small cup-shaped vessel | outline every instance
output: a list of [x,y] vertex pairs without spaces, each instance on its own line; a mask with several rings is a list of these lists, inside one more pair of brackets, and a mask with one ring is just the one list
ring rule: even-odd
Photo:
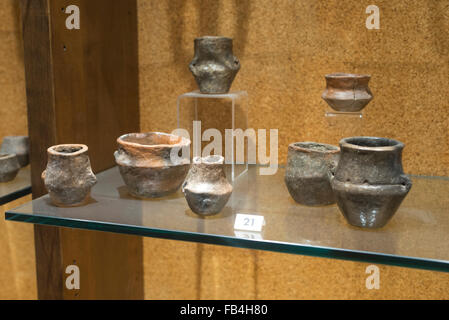
[[192,166],[182,187],[182,189],[189,206],[193,212],[205,216],[219,213],[227,203],[232,193],[232,186],[226,178],[224,170],[224,159],[222,156],[214,155],[201,158],[194,157]]
[[375,228],[383,227],[392,217],[411,188],[412,184],[410,178],[404,174],[402,164],[402,151],[405,145],[397,140],[375,137],[351,137],[340,140],[341,155],[334,177],[331,182],[332,187],[336,196],[338,206],[346,219],[352,225],[360,227]]
[[233,54],[233,46],[231,38],[219,36],[205,36],[194,39],[194,59],[190,62],[189,67],[199,87],[201,93],[210,94],[221,94],[229,92],[232,83],[236,75],[240,68],[240,62]]
[[62,144],[53,146],[47,149],[48,159],[47,166],[42,175],[46,189],[48,190],[52,203],[57,206],[76,206],[84,204],[89,199],[92,186],[96,184],[97,180],[92,171],[88,154],[88,146],[81,144]]
[[190,145],[190,140],[180,136],[165,133],[155,132],[148,133],[131,133],[120,136],[117,140],[118,145],[118,149],[114,154],[116,162],[119,166],[119,170],[130,194],[136,197],[147,198],[161,197],[175,192],[179,189],[187,174],[191,162],[183,156],[183,150],[189,149]]
[[333,110],[341,112],[356,112],[360,111],[372,100],[373,96],[368,84],[371,77],[370,75],[339,73],[336,73],[325,75],[326,83],[326,88],[321,96],[329,105]]
[[16,154],[19,164],[23,167],[29,164],[29,138],[26,136],[5,136],[3,140],[2,144],[0,148],[0,153],[9,154]]
[[305,205],[312,206],[327,205],[335,203],[335,198],[330,184],[330,180],[339,158],[339,147],[331,145],[313,142],[297,142],[289,145],[288,150],[287,164],[285,176],[285,182],[289,192],[293,199],[298,203]]
[[17,174],[21,167],[17,158],[15,154],[5,154],[1,153],[0,156],[0,182],[7,182],[13,180],[17,175]]

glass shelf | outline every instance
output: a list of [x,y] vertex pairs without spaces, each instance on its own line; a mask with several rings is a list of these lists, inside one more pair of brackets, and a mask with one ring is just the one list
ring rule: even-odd
[[[280,168],[276,174],[271,176],[258,175],[259,166],[250,166],[247,174],[235,181],[233,194],[223,212],[216,216],[201,218],[191,212],[181,192],[160,199],[140,200],[130,197],[116,167],[97,175],[98,183],[92,190],[92,201],[85,206],[72,208],[59,208],[51,205],[47,195],[5,213],[6,219],[32,223],[112,232],[255,249],[400,266],[449,272],[449,178],[412,177],[413,187],[394,217],[384,228],[376,230],[361,229],[348,225],[336,206],[308,207],[296,204],[291,198],[284,183],[284,169]],[[264,215],[266,224],[261,233],[234,231],[234,220],[237,213]]]
[[30,165],[20,169],[16,177],[12,181],[0,183],[0,205],[2,205],[22,197],[31,193],[31,186]]

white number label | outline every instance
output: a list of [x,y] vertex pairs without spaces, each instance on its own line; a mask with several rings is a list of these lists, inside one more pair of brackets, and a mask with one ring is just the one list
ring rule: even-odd
[[237,214],[236,217],[234,227],[235,230],[255,231],[259,232],[262,231],[263,226],[265,225],[265,221],[263,216],[258,215],[244,214]]

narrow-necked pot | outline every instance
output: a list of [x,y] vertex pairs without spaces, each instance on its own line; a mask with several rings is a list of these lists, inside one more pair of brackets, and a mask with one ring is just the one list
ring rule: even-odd
[[131,133],[120,136],[117,140],[118,145],[118,149],[114,154],[122,177],[130,194],[136,197],[148,198],[161,197],[175,192],[179,189],[187,174],[190,164],[190,160],[182,156],[182,150],[187,150],[190,146],[190,140],[183,137],[165,133],[157,132],[149,132],[147,133]]
[[285,182],[289,192],[293,199],[300,204],[312,206],[335,204],[335,198],[330,184],[330,180],[339,158],[339,147],[327,144],[312,142],[297,142],[289,145],[288,150],[287,164],[285,176]]
[[53,146],[47,149],[48,159],[47,166],[41,175],[53,204],[59,206],[76,206],[84,204],[89,199],[92,186],[96,184],[97,180],[92,171],[88,154],[88,146],[81,144],[63,144]]
[[0,148],[0,153],[9,154],[16,154],[19,164],[23,167],[29,164],[29,140],[28,136],[5,136],[3,140],[2,144]]
[[194,39],[194,59],[190,62],[189,67],[199,87],[201,93],[212,94],[221,94],[229,92],[232,83],[236,75],[240,68],[240,62],[233,54],[233,44],[231,38],[219,36],[205,36]]
[[232,186],[226,178],[224,170],[224,159],[222,156],[215,155],[204,157],[195,157],[186,179],[183,184],[182,189],[189,206],[193,212],[205,216],[219,213],[227,203],[232,193]]
[[340,112],[355,112],[360,111],[372,100],[373,96],[368,84],[371,77],[370,75],[361,74],[339,73],[335,73],[331,74],[325,75],[326,83],[326,88],[321,96],[329,105],[333,109]]
[[387,138],[371,137],[351,137],[340,140],[341,156],[334,177],[331,182],[339,207],[344,216],[350,224],[360,227],[375,228],[383,227],[392,217],[411,188],[412,184],[411,179],[404,174],[402,164],[402,151],[405,145],[399,141]]
[[7,154],[1,153],[0,156],[0,182],[7,182],[13,180],[17,175],[17,174],[21,167],[15,154]]

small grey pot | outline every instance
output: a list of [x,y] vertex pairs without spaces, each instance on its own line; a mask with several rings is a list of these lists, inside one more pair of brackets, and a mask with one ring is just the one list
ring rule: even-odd
[[240,68],[240,62],[233,54],[233,44],[231,38],[219,36],[205,36],[194,39],[194,59],[190,62],[189,67],[199,87],[201,93],[210,94],[223,94],[229,92],[232,83],[236,75]]
[[373,99],[373,95],[368,85],[371,75],[340,73],[334,73],[332,74],[325,75],[326,83],[326,87],[321,97],[326,101],[331,108],[340,112],[356,112],[360,111]]
[[148,132],[146,133],[131,133],[120,136],[117,140],[118,146],[118,150],[114,154],[121,175],[125,183],[129,193],[133,196],[139,198],[154,198],[166,196],[176,192],[181,186],[188,172],[190,165],[190,159],[182,157],[184,150],[188,151],[190,147],[190,140],[183,137],[171,134],[158,132]]
[[297,142],[289,145],[288,149],[287,166],[285,176],[285,182],[289,192],[293,199],[298,203],[305,205],[312,206],[327,205],[335,203],[335,197],[330,184],[330,180],[339,158],[339,148],[332,145],[313,142]]
[[7,154],[1,153],[0,156],[0,182],[7,182],[13,180],[17,175],[17,174],[21,167],[15,154]]
[[226,178],[224,170],[224,157],[215,155],[201,158],[199,157],[194,157],[193,162],[185,181],[182,186],[182,190],[191,210],[197,214],[206,216],[219,213],[227,203],[232,193],[232,186]]
[[63,144],[50,147],[47,149],[48,157],[47,167],[42,174],[45,186],[49,193],[51,200],[54,205],[63,207],[78,206],[86,203],[89,198],[92,186],[96,184],[97,180],[91,169],[90,162],[88,155],[88,146],[81,144]]

